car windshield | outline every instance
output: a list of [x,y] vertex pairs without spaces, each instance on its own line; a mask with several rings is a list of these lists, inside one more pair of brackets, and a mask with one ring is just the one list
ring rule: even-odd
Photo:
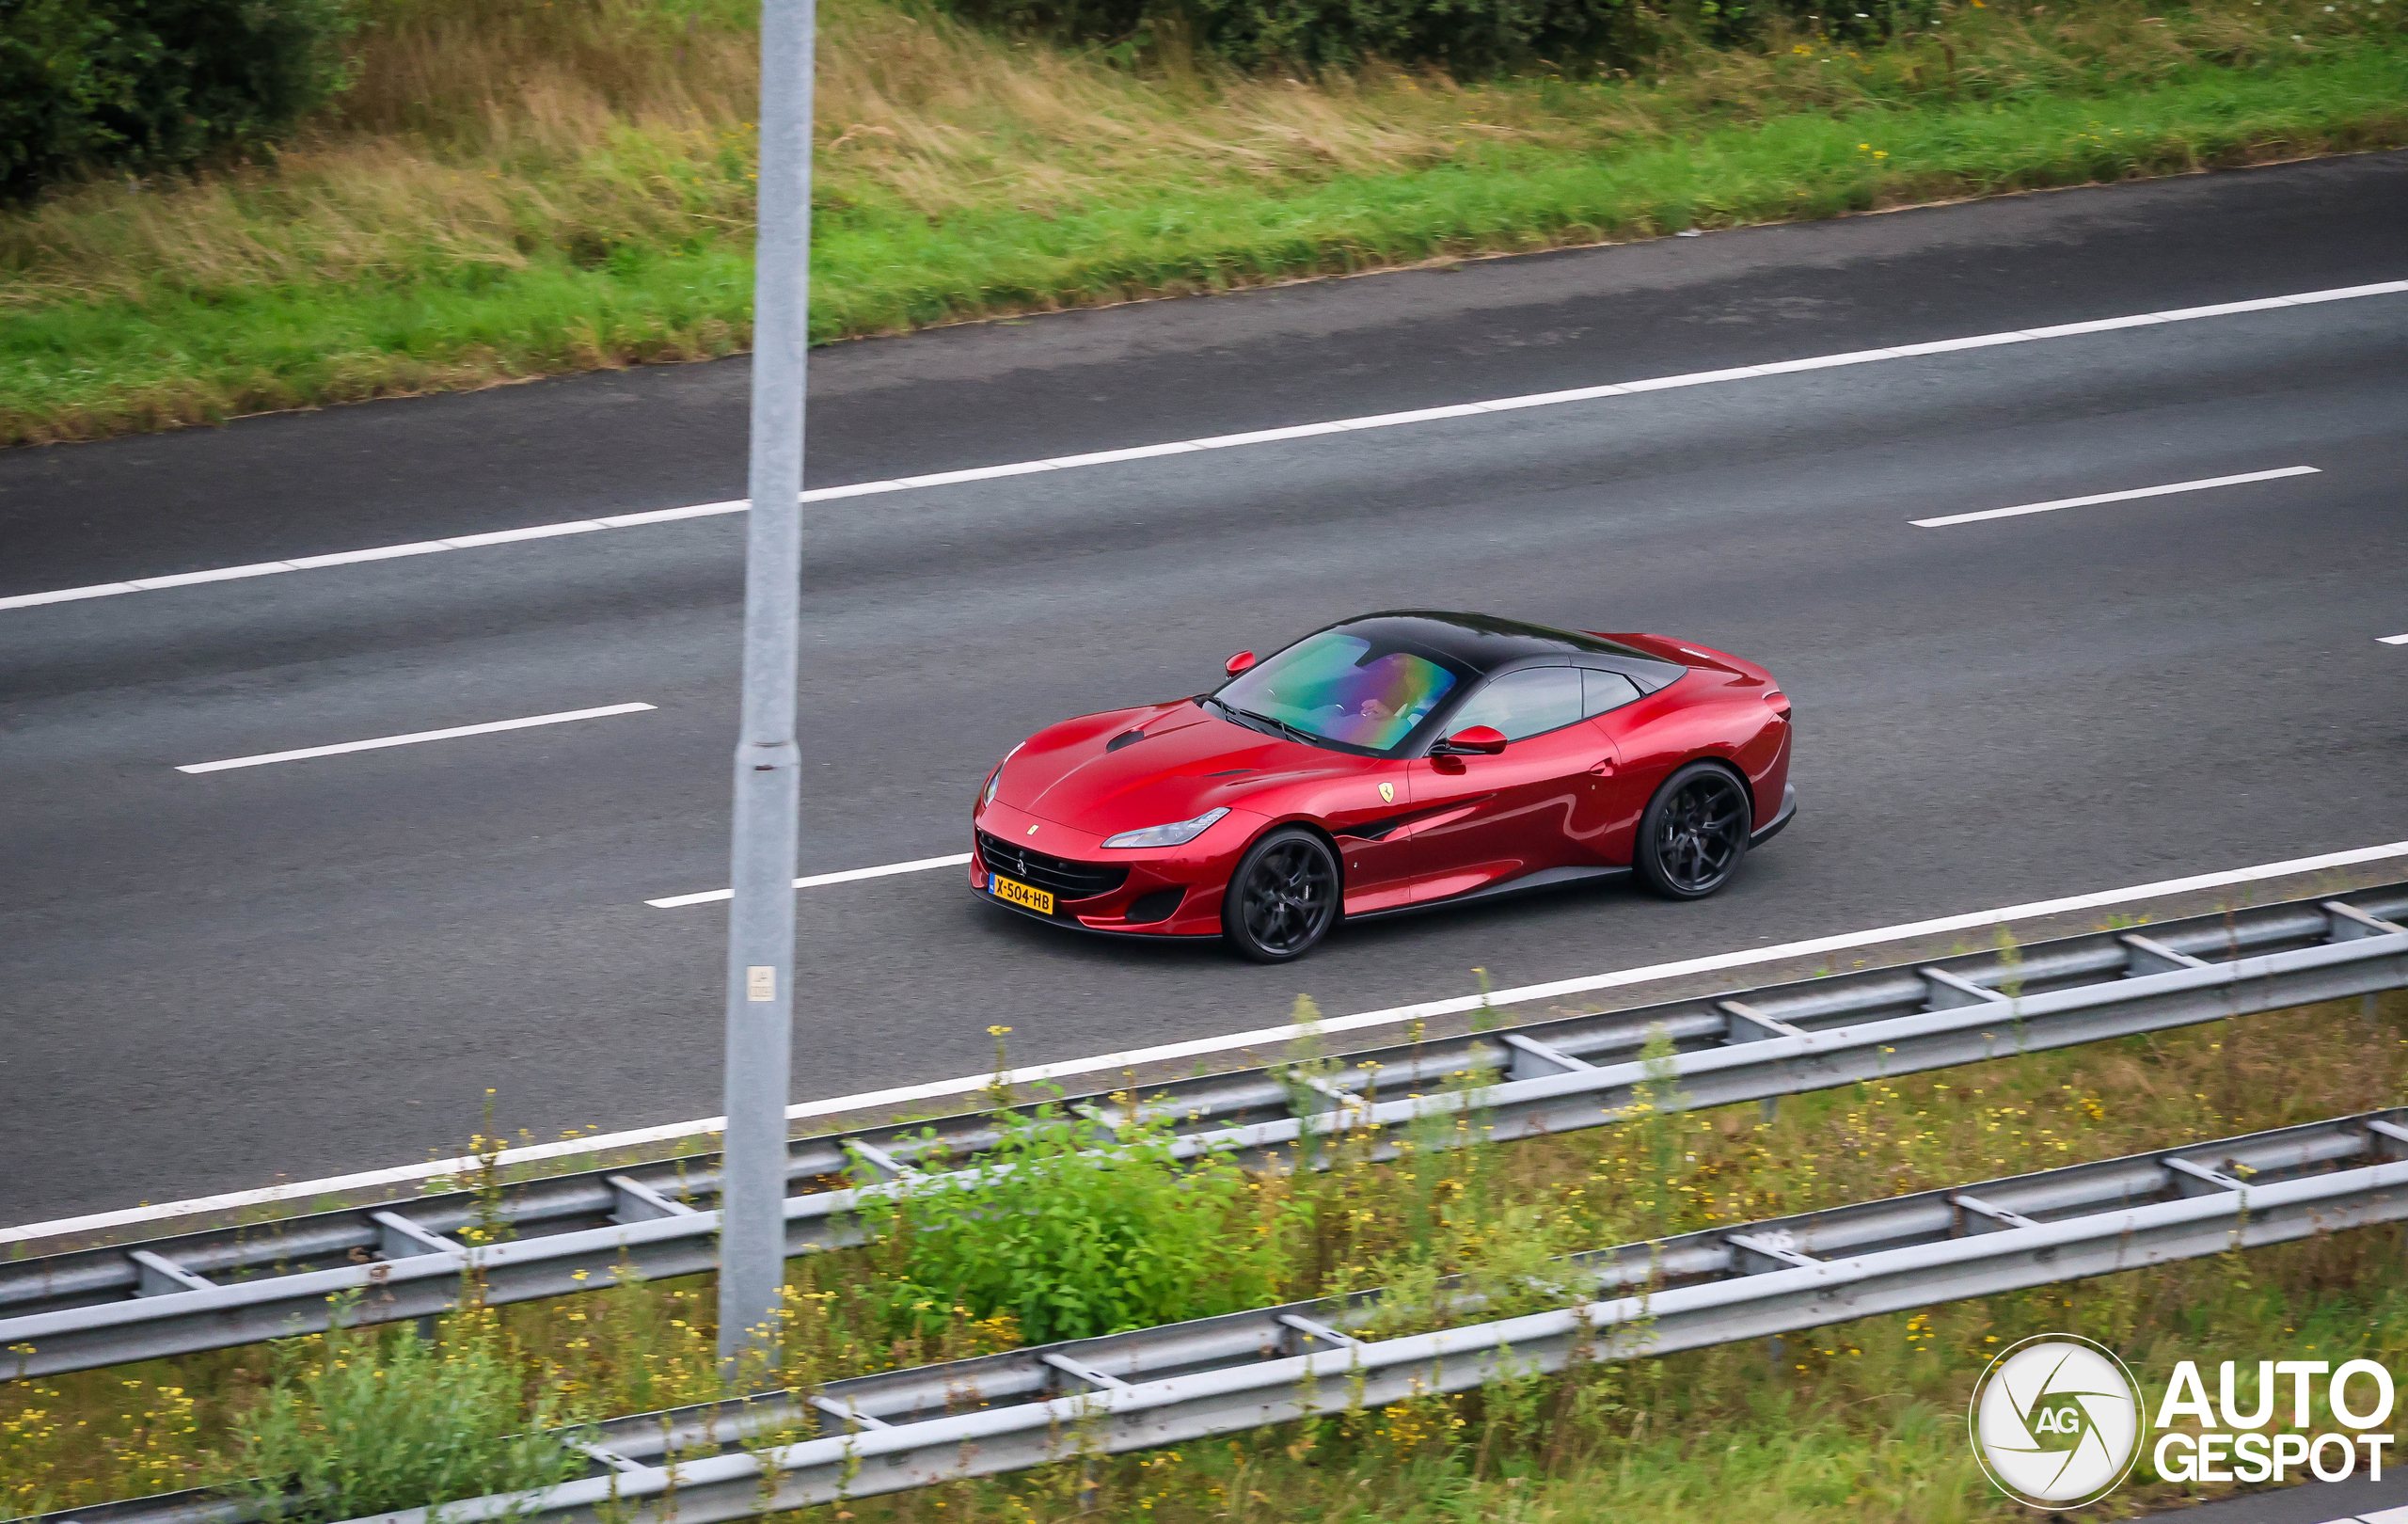
[[1311,636],[1238,676],[1214,695],[1221,704],[1346,746],[1385,753],[1401,744],[1457,683],[1456,674],[1421,655],[1391,647],[1381,648],[1360,636],[1333,629]]

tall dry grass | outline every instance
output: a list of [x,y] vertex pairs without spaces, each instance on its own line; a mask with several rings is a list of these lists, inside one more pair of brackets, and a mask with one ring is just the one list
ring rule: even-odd
[[[518,270],[551,249],[590,262],[625,244],[674,246],[749,231],[757,52],[748,8],[680,10],[638,0],[519,0],[492,8],[446,3],[397,10],[361,36],[356,87],[271,162],[223,167],[189,180],[92,183],[0,221],[0,305],[140,297],[161,284],[201,292],[287,282],[386,279],[460,269]],[[877,207],[931,218],[975,206],[1041,211],[1208,183],[1290,183],[1444,161],[1475,126],[1450,120],[1452,87],[1389,75],[1321,85],[1230,80],[1182,68],[1144,79],[1055,50],[1023,46],[869,0],[826,6],[818,95],[818,211],[829,216]]]
[[[1527,80],[1469,84],[1381,68],[1313,81],[1239,76],[1179,56],[1145,72],[967,29],[934,12],[862,0],[826,6],[818,101],[819,212],[834,219],[888,212],[931,219],[996,207],[1040,213],[1247,183],[1274,194],[1342,175],[1407,170],[1498,151],[1587,153],[1715,123],[1934,98],[1991,99],[2041,90],[2132,87],[2206,60],[2242,67],[2295,56],[2307,42],[2384,25],[2382,6],[2220,0],[2154,17],[2121,0],[2066,8],[1969,7],[1944,29],[1867,56],[1782,35],[1759,51],[1711,50],[1667,33],[1658,71],[1638,84]],[[752,215],[750,124],[757,66],[751,8],[734,0],[430,0],[389,6],[359,37],[356,85],[273,161],[221,167],[192,179],[95,183],[0,219],[0,306],[21,309],[148,294],[515,271],[555,252],[590,264],[626,246],[673,248],[743,236]]]
[[[1913,200],[2408,141],[2400,0],[2204,0],[2152,15],[2136,0],[2059,5],[1967,0],[1937,27],[1859,52],[1808,33],[1715,50],[1666,27],[1641,76],[1462,81],[1375,66],[1312,80],[1243,75],[1171,52],[1140,68],[964,28],[916,0],[827,0],[819,57],[814,329],[821,338],[1473,252],[1541,247],[1709,223],[1817,215]],[[87,183],[0,215],[0,445],[55,439],[647,360],[726,354],[748,336],[756,55],[749,0],[379,0],[356,41],[356,84],[274,156],[184,177]],[[1897,156],[1856,141],[1893,128]]]

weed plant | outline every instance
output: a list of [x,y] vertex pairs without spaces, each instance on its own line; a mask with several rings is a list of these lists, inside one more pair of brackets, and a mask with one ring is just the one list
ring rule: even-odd
[[[881,1245],[885,1325],[936,1338],[960,1308],[975,1320],[1007,1320],[1026,1343],[1054,1342],[1262,1305],[1276,1300],[1285,1251],[1282,1215],[1227,1159],[1208,1158],[1183,1171],[1173,1158],[1170,1119],[1139,1114],[1121,1125],[1067,1113],[1056,1098],[1024,1111],[1003,1111],[1001,1137],[981,1164],[988,1176],[974,1192],[939,1186],[870,1199],[863,1215]],[[1257,1220],[1250,1234],[1237,1219],[1251,1210]],[[946,1168],[941,1154],[930,1154],[927,1169]],[[1213,1274],[1198,1281],[1197,1268],[1210,1264]]]
[[[1385,1164],[1341,1136],[1312,1171],[1205,1174],[1196,1191],[1172,1185],[1157,1128],[1121,1129],[1103,1162],[1076,1151],[1105,1143],[1104,1126],[1040,1101],[1006,1122],[1015,1165],[979,1194],[912,1194],[890,1211],[882,1242],[792,1262],[785,1375],[799,1385],[1244,1304],[1386,1285],[1382,1332],[1402,1332],[1444,1318],[1440,1280],[1459,1275],[1504,1313],[1575,1295],[1550,1256],[2399,1103],[2408,1076],[2408,998],[2394,994],[1785,1098],[1775,1119],[1750,1106],[1679,1111],[1664,1040],[1650,1044],[1647,1092],[1623,1126],[1502,1143],[1472,1108],[1418,1125]],[[817,1520],[1057,1519],[1090,1505],[1111,1517],[1304,1520],[1779,1518],[1921,1521],[2002,1516],[1962,1442],[1962,1403],[1988,1351],[2030,1332],[2062,1328],[2100,1338],[2139,1367],[2263,1352],[2392,1360],[2408,1352],[2400,1233],[2384,1228],[1829,1327],[1759,1343],[1571,1370],[1212,1442],[852,1503]],[[509,1433],[718,1397],[707,1278],[650,1285],[626,1275],[601,1293],[452,1317],[433,1346],[404,1329],[299,1341],[0,1387],[0,1516],[319,1466],[380,1389],[423,1391],[456,1365],[468,1434],[495,1460],[474,1490],[511,1484]],[[2118,1495],[2135,1503],[2178,1494],[2146,1478]],[[1338,1062],[1307,1044],[1295,1067],[1326,1075]],[[1039,1292],[1051,1254],[1073,1294]],[[1155,1262],[1130,1252],[1143,1239],[1166,1248]]]
[[[1372,64],[1306,78],[1232,71],[1164,45],[1142,59],[1064,49],[972,28],[908,0],[832,0],[822,8],[813,319],[820,341],[974,317],[1391,265],[2366,148],[2408,142],[2408,46],[2396,0],[2207,0],[2148,8],[2131,0],[1952,0],[1880,46],[1775,23],[1752,40],[1718,47],[1655,21],[1639,68],[1583,78],[1547,71],[1483,82]],[[80,437],[261,410],[734,351],[748,342],[755,55],[746,0],[380,0],[354,43],[356,83],[268,161],[70,187],[0,220],[0,444]]]
[[582,1459],[537,1430],[552,1427],[564,1395],[555,1388],[527,1392],[527,1374],[488,1310],[473,1307],[445,1320],[440,1346],[407,1326],[387,1333],[334,1329],[318,1340],[288,1341],[274,1350],[271,1382],[255,1405],[233,1418],[239,1488],[273,1517],[341,1521],[488,1492],[547,1485],[582,1472]]

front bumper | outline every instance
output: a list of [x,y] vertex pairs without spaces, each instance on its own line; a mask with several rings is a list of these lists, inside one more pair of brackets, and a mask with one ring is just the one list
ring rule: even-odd
[[1219,930],[1217,914],[1209,931],[1172,931],[1164,926],[1150,924],[1134,925],[1112,923],[1108,918],[1095,918],[1061,912],[1049,915],[1022,905],[998,897],[975,881],[978,877],[974,870],[969,892],[982,902],[1022,917],[1058,929],[1095,936],[1166,939],[1182,936],[1217,935]]
[[[1232,849],[1212,844],[1222,836],[1241,846],[1252,835],[1253,824],[1224,819],[1185,848],[1142,851],[1105,851],[1097,837],[996,803],[976,813],[967,881],[971,890],[986,901],[1028,918],[1069,929],[1133,936],[1167,937],[1220,935],[1220,905],[1232,864]],[[994,897],[990,888],[998,865],[990,865],[990,841],[1006,844],[997,849],[1027,866],[1015,874],[1012,864],[1001,865],[1006,876],[1055,895],[1052,914]],[[1117,877],[1109,886],[1086,893],[1086,885]]]

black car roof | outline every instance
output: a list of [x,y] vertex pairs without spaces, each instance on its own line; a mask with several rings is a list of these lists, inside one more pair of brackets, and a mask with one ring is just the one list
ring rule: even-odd
[[1506,666],[1533,658],[1599,656],[1618,659],[1614,666],[1632,659],[1657,667],[1668,665],[1648,654],[1590,634],[1561,630],[1487,614],[1432,611],[1386,611],[1348,620],[1328,627],[1372,639],[1376,643],[1417,645],[1483,675]]

